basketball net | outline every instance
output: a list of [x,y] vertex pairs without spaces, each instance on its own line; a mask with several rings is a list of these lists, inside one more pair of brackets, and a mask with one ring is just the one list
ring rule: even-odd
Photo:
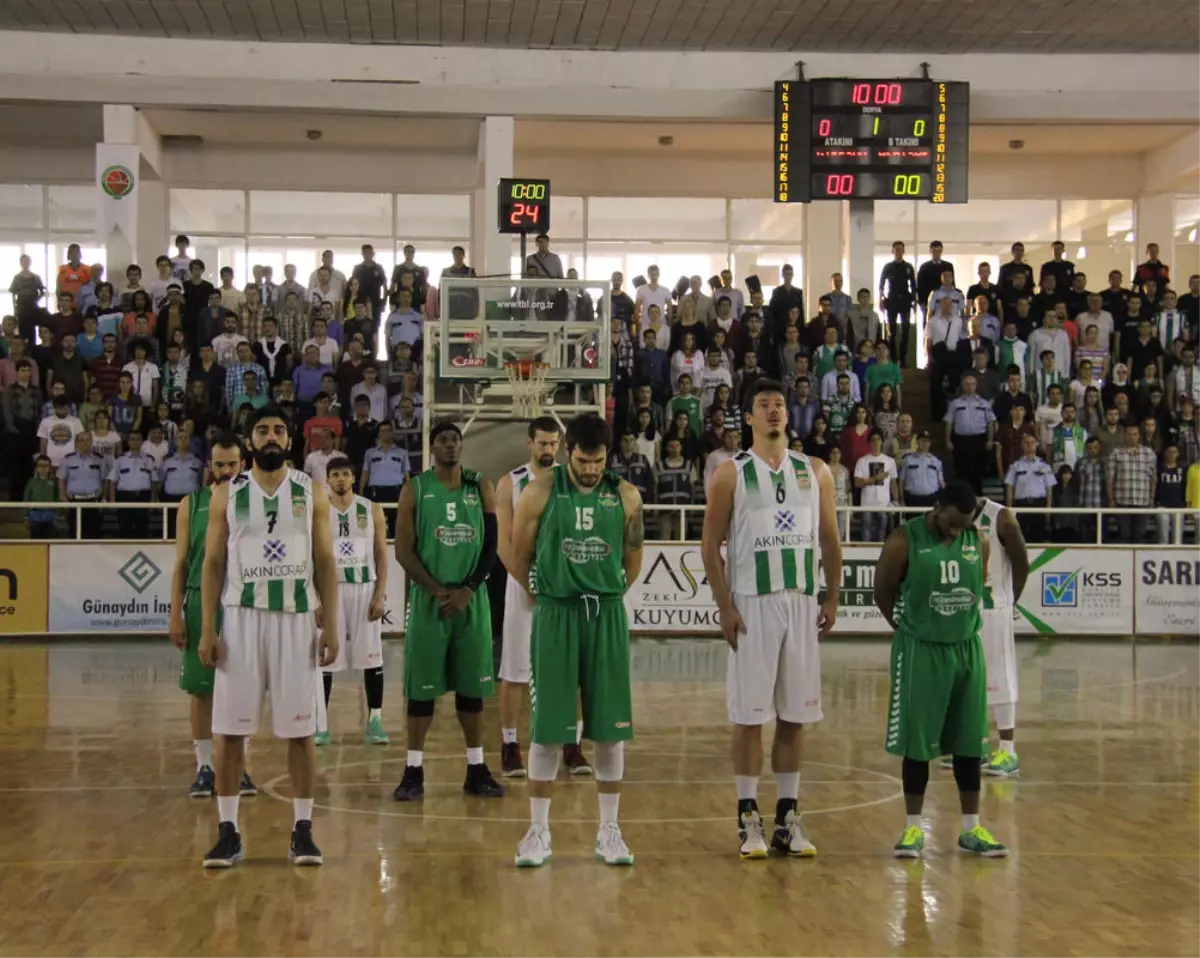
[[546,383],[550,364],[531,360],[519,360],[512,362],[506,362],[505,367],[511,388],[513,417],[524,419],[533,419],[542,415],[547,388]]

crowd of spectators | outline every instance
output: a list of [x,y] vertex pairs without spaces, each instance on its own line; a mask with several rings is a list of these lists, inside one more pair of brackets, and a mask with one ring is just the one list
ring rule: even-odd
[[[206,280],[208,265],[189,256],[190,238],[180,235],[173,256],[160,255],[148,283],[139,265],[129,265],[120,288],[105,279],[103,266],[81,263],[79,246],[71,246],[50,291],[25,260],[10,286],[15,308],[0,327],[0,397],[4,471],[9,501],[173,502],[201,485],[211,437],[225,429],[241,435],[251,410],[275,401],[293,420],[293,463],[321,481],[331,456],[346,454],[359,469],[360,489],[378,501],[393,502],[406,475],[420,467],[423,402],[419,389],[425,313],[434,297],[427,270],[415,262],[415,247],[406,246],[404,259],[388,277],[368,244],[347,278],[327,250],[305,284],[289,264],[278,283],[270,267],[254,266],[242,286],[228,266],[219,269],[219,287]],[[46,506],[29,510],[31,534],[47,538],[64,533],[62,511]],[[143,509],[117,510],[122,536],[146,535],[151,514]],[[83,510],[85,537],[100,535],[103,510]],[[443,275],[473,276],[460,247]]]

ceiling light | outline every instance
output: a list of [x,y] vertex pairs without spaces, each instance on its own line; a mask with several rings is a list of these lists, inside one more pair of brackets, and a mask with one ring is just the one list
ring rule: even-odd
[[1125,234],[1124,242],[1131,245],[1134,241],[1134,234],[1131,230]]
[[1198,236],[1198,232],[1197,228],[1193,228],[1188,235],[1188,241],[1191,243],[1196,243]]
[[1084,259],[1087,255],[1087,251],[1085,246],[1080,246],[1077,251],[1076,255],[1076,259]]

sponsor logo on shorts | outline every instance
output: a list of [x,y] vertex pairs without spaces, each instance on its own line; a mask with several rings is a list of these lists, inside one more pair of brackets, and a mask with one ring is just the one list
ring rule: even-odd
[[580,565],[595,561],[600,561],[609,557],[611,553],[611,547],[609,543],[600,537],[593,536],[582,540],[574,539],[564,539],[561,546],[563,554],[571,564]]
[[932,610],[943,616],[953,616],[976,606],[977,600],[975,593],[969,588],[960,586],[947,592],[935,592],[930,594],[929,605]]
[[264,543],[263,552],[263,557],[265,561],[272,562],[278,562],[283,560],[286,556],[286,548],[284,543],[279,540],[269,540]]
[[629,721],[619,721],[615,723],[614,722],[615,728],[621,729],[630,728],[632,723]]
[[294,716],[293,721],[306,721],[312,718],[312,712],[303,714],[298,713]]

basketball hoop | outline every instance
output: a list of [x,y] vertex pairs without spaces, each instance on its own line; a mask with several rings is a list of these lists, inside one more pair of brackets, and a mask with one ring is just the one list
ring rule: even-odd
[[550,364],[533,360],[523,359],[504,363],[511,387],[513,416],[518,418],[533,419],[541,415],[547,387],[546,383]]

